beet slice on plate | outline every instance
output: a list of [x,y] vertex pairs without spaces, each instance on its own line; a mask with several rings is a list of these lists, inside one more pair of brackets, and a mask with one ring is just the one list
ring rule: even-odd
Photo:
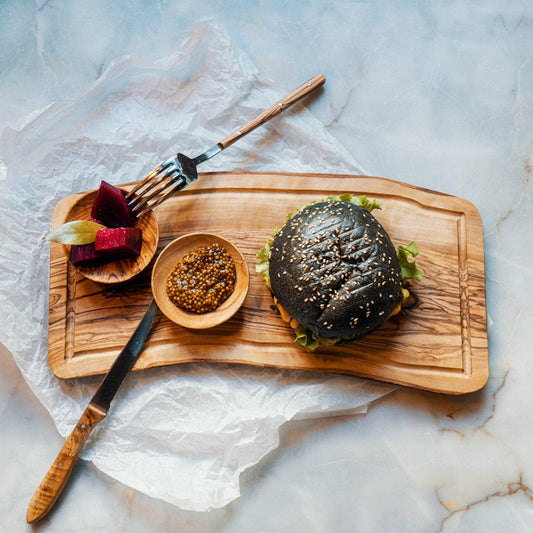
[[73,264],[82,266],[83,265],[93,264],[100,261],[106,255],[95,250],[95,243],[88,243],[90,244],[78,245],[72,245],[70,252],[70,259]]
[[123,192],[118,188],[102,180],[95,199],[91,212],[91,218],[99,221],[104,225],[111,228],[127,227],[131,225],[131,214]]
[[96,233],[95,247],[95,251],[118,256],[136,256],[140,254],[142,243],[142,229],[133,227],[119,227],[100,230]]

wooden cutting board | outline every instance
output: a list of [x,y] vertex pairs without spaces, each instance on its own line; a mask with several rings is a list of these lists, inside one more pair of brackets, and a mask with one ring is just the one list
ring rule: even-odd
[[[188,188],[155,209],[160,231],[160,249],[178,236],[191,232],[217,233],[233,242],[244,254],[249,264],[251,281],[248,295],[241,309],[229,322],[209,330],[193,331],[177,326],[163,316],[159,318],[133,370],[189,362],[233,363],[349,374],[439,392],[457,394],[472,392],[484,386],[488,377],[488,354],[486,320],[483,235],[480,215],[474,206],[465,200],[378,177],[268,173],[205,173]],[[255,272],[256,254],[276,228],[283,224],[287,214],[309,202],[345,192],[381,199],[383,209],[373,212],[388,231],[396,246],[415,240],[420,250],[417,263],[424,272],[424,279],[412,286],[418,302],[360,341],[306,352],[294,344],[291,331],[272,307],[272,301],[261,276]],[[150,278],[151,266],[132,281],[108,288],[81,277],[67,260],[60,244],[51,243],[49,318],[49,364],[55,375],[63,379],[105,373],[132,333],[151,299]],[[58,203],[53,216],[52,229],[62,224],[70,206],[79,196],[74,194]]]

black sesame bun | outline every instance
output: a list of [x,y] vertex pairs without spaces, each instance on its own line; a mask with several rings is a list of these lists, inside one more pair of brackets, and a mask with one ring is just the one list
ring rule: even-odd
[[349,202],[330,200],[308,205],[287,221],[281,230],[276,234],[270,247],[269,272],[271,291],[286,312],[316,336],[328,338],[361,338],[384,323],[402,299],[402,274],[395,249],[387,233],[373,215],[364,208]]

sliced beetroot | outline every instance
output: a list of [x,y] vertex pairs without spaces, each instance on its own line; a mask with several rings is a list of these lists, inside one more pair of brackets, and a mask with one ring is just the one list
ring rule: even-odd
[[105,254],[96,251],[94,242],[89,244],[81,245],[71,245],[70,258],[71,262],[75,265],[85,265],[94,264],[99,262],[103,259],[105,259]]
[[95,247],[95,251],[107,254],[111,254],[117,256],[139,256],[142,245],[142,229],[133,227],[121,227],[119,228],[112,228],[100,230],[96,233]]
[[99,221],[104,225],[111,228],[126,227],[131,225],[131,214],[123,192],[116,187],[104,181],[102,181],[93,204],[91,212],[91,218]]

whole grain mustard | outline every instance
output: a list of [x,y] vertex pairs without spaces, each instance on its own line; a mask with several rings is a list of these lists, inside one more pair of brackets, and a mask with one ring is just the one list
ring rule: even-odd
[[170,299],[177,307],[193,313],[202,314],[212,311],[219,307],[233,292],[236,278],[236,271],[234,262],[230,254],[220,244],[213,244],[192,250],[179,260],[167,280],[166,291]]

